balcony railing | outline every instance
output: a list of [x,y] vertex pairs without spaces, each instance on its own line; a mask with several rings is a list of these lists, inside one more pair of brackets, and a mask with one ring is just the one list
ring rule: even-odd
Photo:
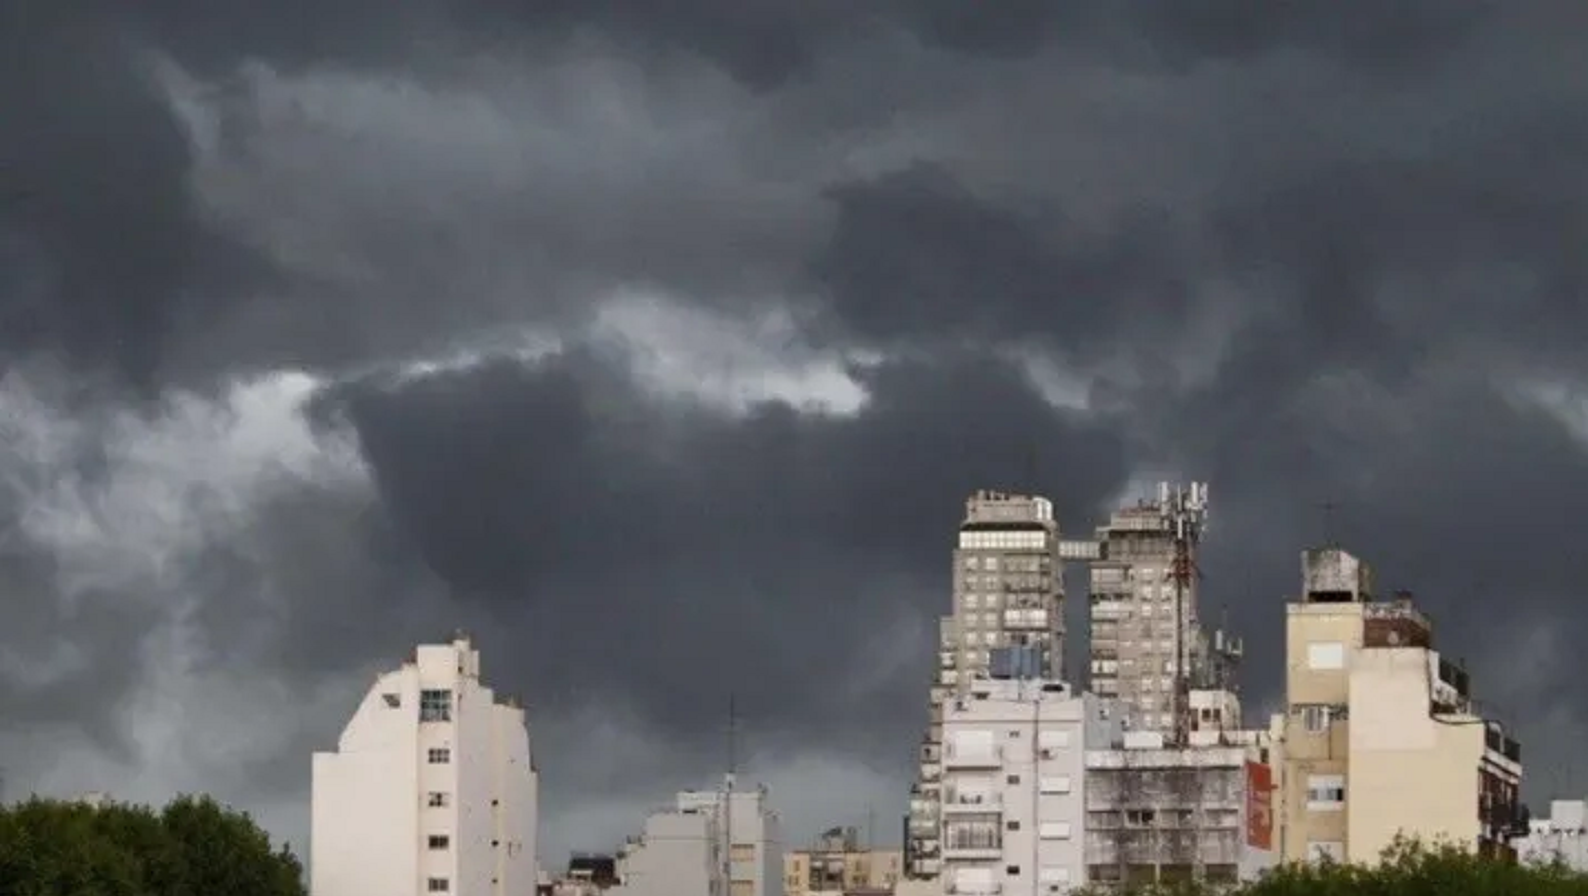
[[956,792],[951,791],[945,795],[943,806],[945,810],[968,810],[995,811],[1002,806],[1001,794],[994,792]]
[[943,763],[944,767],[969,768],[989,768],[1001,766],[1002,750],[1000,746],[996,745],[967,749],[950,744],[945,746],[943,753]]

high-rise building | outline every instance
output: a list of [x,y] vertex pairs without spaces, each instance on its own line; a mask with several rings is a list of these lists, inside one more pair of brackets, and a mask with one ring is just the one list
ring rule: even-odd
[[943,703],[992,671],[993,659],[1021,666],[1023,677],[1064,678],[1063,572],[1059,556],[1059,533],[1051,501],[1042,497],[983,490],[968,497],[952,554],[953,610],[940,624],[939,661],[930,693],[930,719],[918,755],[920,770],[906,821],[906,873],[913,878],[936,878],[941,864],[941,848],[938,841]]
[[1240,642],[1221,630],[1209,637],[1200,619],[1198,552],[1207,516],[1207,485],[1196,483],[1184,488],[1162,483],[1156,500],[1143,500],[1115,511],[1107,525],[1097,528],[1091,567],[1090,596],[1090,689],[1100,696],[1118,698],[1130,729],[1163,731],[1175,743],[1183,742],[1191,726],[1189,695],[1192,690],[1229,688],[1241,651]]
[[1475,713],[1467,671],[1433,650],[1432,625],[1405,591],[1389,602],[1376,600],[1369,566],[1339,547],[1303,552],[1303,597],[1287,606],[1286,714],[1284,720],[1284,765],[1279,794],[1283,809],[1282,852],[1287,860],[1323,858],[1372,863],[1398,835],[1453,842],[1487,855],[1515,858],[1509,842],[1519,826],[1520,747],[1498,724]]
[[538,774],[533,764],[524,709],[509,701],[500,701],[480,680],[480,655],[461,634],[451,644],[419,646],[410,662],[377,678],[343,731],[335,751],[315,753],[312,772],[311,896],[414,896],[434,894],[489,896],[533,892],[538,882],[536,850]]

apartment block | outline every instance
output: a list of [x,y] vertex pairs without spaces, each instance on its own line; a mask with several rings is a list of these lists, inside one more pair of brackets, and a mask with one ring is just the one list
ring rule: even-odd
[[1406,591],[1386,602],[1375,599],[1371,567],[1342,549],[1330,548],[1303,552],[1303,597],[1287,607],[1286,715],[1283,721],[1284,759],[1280,790],[1282,854],[1293,861],[1329,857],[1341,861],[1374,862],[1398,835],[1453,841],[1487,855],[1515,857],[1509,842],[1520,814],[1518,796],[1522,773],[1519,745],[1498,724],[1475,713],[1467,672],[1434,651],[1432,625]]
[[855,827],[829,829],[808,849],[787,852],[784,861],[784,888],[786,896],[848,896],[854,894],[892,893],[903,872],[902,850],[896,849],[881,849],[863,845]]
[[1588,873],[1588,801],[1580,799],[1558,800],[1551,801],[1549,817],[1530,819],[1526,833],[1513,839],[1512,845],[1521,861],[1533,863],[1545,863],[1560,862],[1568,868],[1579,873]]
[[783,851],[780,819],[770,808],[767,789],[730,790],[726,787],[720,790],[680,792],[673,806],[653,814],[646,820],[644,834],[628,843],[618,857],[618,875],[624,883],[607,891],[615,896],[783,896]]
[[943,892],[950,894],[1043,894],[1068,891],[1085,883],[1085,816],[1083,787],[1088,747],[1106,747],[1122,732],[1117,715],[1099,698],[1074,693],[1067,685],[1048,679],[977,679],[946,707],[942,764],[941,843]]
[[1239,718],[1238,702],[1231,691],[1195,691],[1187,694],[1198,718],[1185,744],[1171,745],[1162,731],[1128,730],[1106,749],[1089,750],[1086,757],[1086,881],[1095,886],[1109,887],[1172,883],[1195,880],[1222,884],[1251,879],[1276,863],[1272,815],[1273,763],[1278,753],[1272,732],[1227,728],[1222,720]]
[[968,497],[952,553],[953,611],[942,619],[939,636],[939,661],[929,693],[929,721],[918,752],[919,774],[912,790],[905,837],[906,874],[917,879],[936,878],[943,862],[938,841],[941,766],[940,759],[945,702],[991,674],[995,656],[1021,665],[1021,674],[1059,679],[1064,666],[1063,573],[1059,553],[1059,531],[1051,502],[1042,497],[983,490]]
[[336,751],[313,754],[310,889],[313,896],[363,896],[376,892],[395,896],[442,893],[481,896],[533,892],[540,878],[535,856],[538,776],[532,761],[524,709],[509,701],[500,701],[480,679],[480,655],[462,634],[449,644],[419,646],[409,662],[378,677],[342,732]]

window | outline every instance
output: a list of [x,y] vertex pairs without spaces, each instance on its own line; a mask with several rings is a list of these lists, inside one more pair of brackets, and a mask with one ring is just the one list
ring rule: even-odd
[[427,800],[428,807],[435,808],[445,808],[448,804],[448,794],[444,792],[434,791],[428,793]]
[[427,754],[429,764],[450,764],[450,748],[430,748]]
[[1307,807],[1309,811],[1339,811],[1343,809],[1345,797],[1345,779],[1343,775],[1309,775],[1307,781]]
[[1006,824],[1006,829],[1010,831],[1016,831],[1020,830],[1020,822],[1017,820],[1009,820]]
[[1308,668],[1314,670],[1339,670],[1345,668],[1345,656],[1344,643],[1337,642],[1312,642],[1307,645]]
[[449,848],[450,844],[450,839],[448,835],[428,835],[427,841],[429,850],[444,850]]
[[427,891],[433,893],[445,893],[450,891],[449,879],[445,878],[432,877],[427,879]]
[[1051,775],[1040,778],[1040,792],[1046,794],[1063,794],[1070,793],[1072,789],[1071,777],[1067,775]]
[[1006,783],[1010,785],[1018,785],[1020,782],[1020,776],[1017,774],[1011,774],[1006,777]]
[[396,693],[385,693],[381,696],[387,708],[400,708],[401,702],[400,694]]
[[1327,730],[1330,724],[1333,714],[1330,706],[1316,705],[1308,705],[1301,708],[1302,721],[1306,731],[1313,733],[1320,733]]
[[450,690],[440,689],[426,689],[421,691],[420,702],[420,722],[445,722],[451,720],[451,713],[452,695]]
[[1008,865],[1006,868],[1006,875],[1011,876],[1019,876],[1020,872],[1020,866],[1016,865]]
[[1066,730],[1049,730],[1041,730],[1038,736],[1040,746],[1052,749],[1064,749],[1070,747],[1070,732]]
[[1039,872],[1039,879],[1042,884],[1067,884],[1071,881],[1070,871],[1068,867],[1051,865],[1042,867]]
[[1061,821],[1045,821],[1040,824],[1039,833],[1040,839],[1051,840],[1059,840],[1070,839],[1072,835],[1072,827],[1069,822]]

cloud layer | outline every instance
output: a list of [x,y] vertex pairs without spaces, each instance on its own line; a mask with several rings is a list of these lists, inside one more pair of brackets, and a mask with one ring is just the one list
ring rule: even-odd
[[901,812],[961,498],[977,486],[1037,489],[1055,498],[1067,530],[1086,532],[1112,502],[1157,474],[1212,480],[1216,522],[1205,563],[1209,597],[1248,638],[1250,704],[1276,694],[1282,597],[1296,588],[1298,550],[1329,534],[1379,561],[1386,583],[1419,591],[1493,710],[1519,724],[1544,797],[1588,717],[1565,646],[1588,631],[1572,600],[1582,574],[1571,527],[1588,488],[1583,362],[1588,84],[1582,10],[1569,3],[1395,2],[1351,12],[1309,1],[1259,13],[1126,2],[1101,12],[1058,4],[675,2],[663,13],[629,3],[335,3],[49,5],[0,3],[0,337],[0,588],[13,615],[0,640],[0,735],[9,790],[217,791],[301,842],[309,750],[329,745],[361,688],[414,641],[476,630],[494,683],[532,705],[546,779],[550,850],[598,846],[636,827],[643,808],[720,767],[727,694],[744,709],[752,771],[782,786],[796,834]]

